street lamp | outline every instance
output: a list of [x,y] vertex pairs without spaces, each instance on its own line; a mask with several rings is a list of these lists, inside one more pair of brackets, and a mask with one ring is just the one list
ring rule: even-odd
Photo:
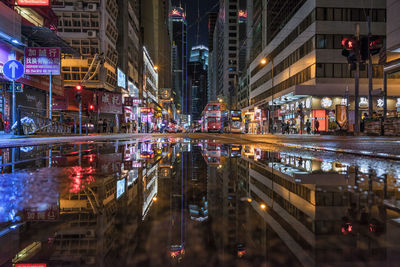
[[260,60],[260,64],[265,65],[267,64],[267,59],[265,58],[263,58]]
[[156,64],[153,68],[156,72],[159,68]]
[[219,98],[218,100],[221,104],[223,101],[223,99]]
[[180,114],[180,110],[177,110],[177,113]]

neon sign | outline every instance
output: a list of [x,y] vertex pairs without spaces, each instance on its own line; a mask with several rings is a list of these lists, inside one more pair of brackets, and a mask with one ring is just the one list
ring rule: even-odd
[[247,11],[245,10],[239,10],[238,15],[239,19],[246,19],[247,17]]
[[26,6],[49,6],[49,0],[17,0],[17,5]]
[[170,12],[170,16],[177,16],[182,17],[183,15],[183,13],[177,9],[176,8],[174,9]]

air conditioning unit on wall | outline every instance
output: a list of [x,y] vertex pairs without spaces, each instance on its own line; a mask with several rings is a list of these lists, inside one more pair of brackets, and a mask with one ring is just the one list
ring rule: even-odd
[[87,10],[90,11],[96,11],[97,9],[97,4],[95,3],[89,3],[87,7]]
[[92,30],[89,30],[88,32],[87,30],[87,34],[88,38],[95,38],[96,36],[96,31]]

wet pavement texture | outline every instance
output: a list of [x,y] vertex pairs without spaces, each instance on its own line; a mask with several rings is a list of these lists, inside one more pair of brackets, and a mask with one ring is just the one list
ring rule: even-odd
[[400,137],[390,137],[354,136],[333,136],[329,135],[325,136],[313,135],[255,135],[247,134],[243,135],[231,134],[224,134],[223,138],[231,138],[239,140],[243,142],[262,142],[274,144],[278,144],[288,146],[298,146],[304,148],[315,150],[336,151],[346,153],[352,153],[368,155],[372,155],[376,157],[385,157],[389,158],[400,159]]
[[102,141],[2,148],[0,162],[0,266],[126,266],[369,266],[399,266],[400,256],[400,162],[331,152],[312,151],[263,143],[251,144],[232,143],[215,139],[163,138],[149,137],[135,140]]

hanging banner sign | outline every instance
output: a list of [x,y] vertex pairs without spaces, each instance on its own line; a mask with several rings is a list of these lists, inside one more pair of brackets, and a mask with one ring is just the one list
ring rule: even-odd
[[338,125],[342,128],[347,122],[347,117],[346,106],[344,105],[336,105],[336,121]]

